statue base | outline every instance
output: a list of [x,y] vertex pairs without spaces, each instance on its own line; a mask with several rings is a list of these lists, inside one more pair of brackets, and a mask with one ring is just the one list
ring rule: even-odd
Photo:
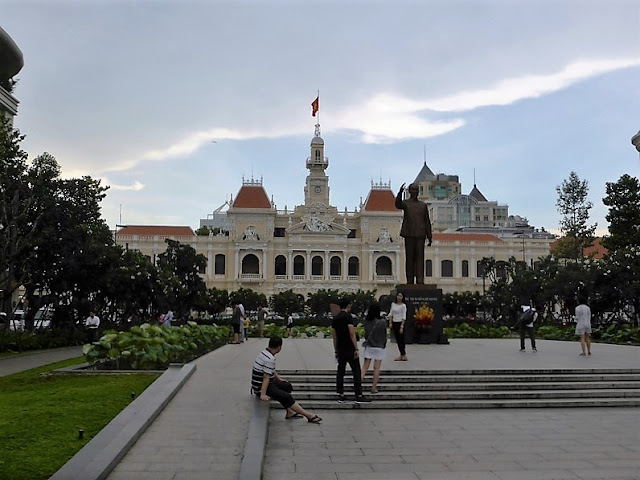
[[[407,318],[405,322],[404,335],[406,344],[411,344],[415,343],[424,344],[449,344],[448,339],[443,331],[443,312],[442,289],[437,288],[436,284],[401,284],[396,286],[395,291],[403,293],[407,307]],[[433,310],[433,319],[429,327],[416,328],[414,315],[423,305]]]

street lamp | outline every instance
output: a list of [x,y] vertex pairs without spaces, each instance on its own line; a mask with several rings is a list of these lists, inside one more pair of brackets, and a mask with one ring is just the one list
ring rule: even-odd
[[519,236],[522,240],[522,249],[521,249],[523,256],[523,263],[525,263],[525,268],[526,266],[525,246],[525,233],[522,231],[516,231],[515,233],[514,231],[514,236],[518,237]]

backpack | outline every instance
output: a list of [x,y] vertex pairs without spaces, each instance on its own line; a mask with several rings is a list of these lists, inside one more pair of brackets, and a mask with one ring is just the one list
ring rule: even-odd
[[523,327],[529,324],[533,321],[534,317],[534,312],[533,308],[529,308],[520,315],[519,320],[519,326]]

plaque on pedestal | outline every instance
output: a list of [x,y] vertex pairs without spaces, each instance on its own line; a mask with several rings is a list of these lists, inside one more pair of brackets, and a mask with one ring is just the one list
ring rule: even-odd
[[435,285],[427,284],[402,284],[396,286],[396,291],[403,293],[407,310],[407,318],[405,322],[404,336],[406,344],[418,343],[423,344],[430,344],[434,343],[447,344],[449,343],[447,338],[443,331],[443,319],[442,290]]

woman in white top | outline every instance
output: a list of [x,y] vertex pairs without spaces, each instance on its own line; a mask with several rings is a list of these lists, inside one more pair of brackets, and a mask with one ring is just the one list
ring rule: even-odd
[[390,319],[390,326],[393,330],[398,347],[400,356],[395,359],[395,361],[407,361],[407,357],[405,348],[404,333],[404,327],[406,319],[407,309],[406,305],[404,302],[404,296],[402,292],[397,292],[396,298],[394,302],[392,302],[388,316]]
[[591,313],[590,309],[586,304],[586,298],[582,297],[578,298],[579,305],[575,308],[576,326],[575,333],[580,336],[581,348],[582,352],[579,356],[591,355],[590,347],[591,321]]

